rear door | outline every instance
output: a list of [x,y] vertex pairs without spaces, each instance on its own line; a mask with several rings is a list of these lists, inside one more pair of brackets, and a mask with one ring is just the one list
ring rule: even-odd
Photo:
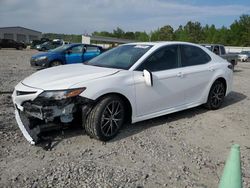
[[201,101],[203,96],[206,94],[209,83],[210,83],[214,73],[215,69],[215,68],[211,62],[211,57],[204,51],[200,48],[196,46],[190,45],[180,45],[181,59],[181,64],[182,68],[180,70],[186,83],[187,84],[183,86],[183,91],[185,94],[185,98],[186,104],[191,104],[196,103]]
[[67,64],[82,63],[84,61],[83,58],[83,45],[76,45],[78,46],[74,46],[67,50],[65,55],[66,63]]
[[100,53],[100,49],[98,47],[94,46],[85,46],[85,51],[83,56],[83,60],[86,61],[87,61],[99,55]]

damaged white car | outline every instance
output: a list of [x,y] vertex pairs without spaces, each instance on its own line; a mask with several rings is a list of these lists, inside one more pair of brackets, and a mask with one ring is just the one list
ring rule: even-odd
[[15,108],[15,114],[18,125],[26,139],[32,144],[39,142],[40,136],[43,131],[47,131],[51,129],[55,126],[62,126],[67,125],[76,120],[83,125],[88,135],[99,140],[107,141],[115,136],[125,122],[129,122],[133,123],[155,117],[194,107],[203,104],[210,109],[218,109],[221,105],[225,96],[231,91],[233,73],[232,70],[232,65],[223,59],[201,46],[190,43],[178,42],[158,42],[154,43],[135,43],[122,45],[111,50],[83,64],[65,65],[51,68],[37,72],[23,80],[16,86],[12,96]]

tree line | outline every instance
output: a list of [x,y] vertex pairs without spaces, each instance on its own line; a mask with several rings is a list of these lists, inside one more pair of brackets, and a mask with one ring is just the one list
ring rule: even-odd
[[[200,22],[196,22],[188,21],[185,26],[180,25],[175,31],[170,25],[166,25],[155,30],[149,33],[145,32],[138,31],[134,32],[130,31],[125,31],[118,27],[111,32],[105,31],[96,31],[91,34],[94,36],[99,36],[120,38],[133,40],[138,41],[174,41],[172,40],[181,41],[191,42],[198,43],[217,43],[226,45],[239,46],[250,46],[250,15],[243,15],[239,17],[239,19],[234,21],[228,28],[224,26],[220,28],[216,28],[215,25],[208,25],[202,26]],[[81,35],[71,35],[61,34],[61,35],[50,33],[46,33],[43,37],[54,38],[58,38],[58,36],[66,41],[75,42],[81,42]]]

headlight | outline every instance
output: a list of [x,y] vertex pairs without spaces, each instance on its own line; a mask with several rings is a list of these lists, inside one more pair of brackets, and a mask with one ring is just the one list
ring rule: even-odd
[[65,99],[68,98],[77,96],[85,90],[87,88],[80,88],[76,89],[63,90],[53,91],[45,91],[38,96],[41,97],[42,97],[50,99],[59,100]]
[[42,56],[35,59],[38,61],[43,60],[45,60],[47,59],[47,56]]

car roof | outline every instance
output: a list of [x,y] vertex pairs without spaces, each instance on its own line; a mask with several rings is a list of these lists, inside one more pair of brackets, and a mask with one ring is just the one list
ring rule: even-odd
[[149,45],[157,47],[165,46],[166,45],[181,44],[191,45],[196,46],[201,46],[198,44],[188,42],[176,41],[157,41],[155,42],[142,42],[128,43],[123,45]]
[[68,44],[65,45],[68,45],[70,47],[80,45],[84,45],[88,46],[97,47],[101,48],[101,46],[89,44],[79,43],[72,43]]
[[201,44],[199,45],[208,46],[223,46],[225,45],[219,44]]

